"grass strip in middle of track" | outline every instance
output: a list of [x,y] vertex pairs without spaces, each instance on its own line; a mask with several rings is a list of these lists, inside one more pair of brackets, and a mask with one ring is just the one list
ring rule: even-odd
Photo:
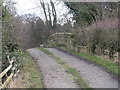
[[56,60],[57,63],[62,65],[62,66],[65,70],[68,75],[69,75],[71,79],[75,81],[75,83],[81,87],[82,88],[89,88],[90,89],[89,85],[82,79],[80,75],[75,68],[73,68],[70,66],[65,62],[58,57],[56,56],[52,53],[46,49],[42,48],[39,48],[39,50],[43,51],[45,53],[50,56],[55,60]]

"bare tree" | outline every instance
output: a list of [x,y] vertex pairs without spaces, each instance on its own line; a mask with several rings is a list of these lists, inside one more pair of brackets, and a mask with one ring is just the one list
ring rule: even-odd
[[55,6],[52,0],[50,0],[51,5],[52,9],[52,14],[54,19],[53,20],[53,27],[55,27],[57,23],[57,16]]
[[[54,33],[55,31],[55,27],[57,23],[57,15],[56,11],[55,6],[52,0],[50,0],[50,3],[45,3],[44,0],[39,0],[41,5],[44,12],[45,20],[46,18],[46,23],[48,27],[48,30],[50,30],[54,29]],[[46,6],[47,4],[47,8]],[[52,19],[53,17],[53,21]]]
[[49,20],[50,26],[52,26],[52,22],[51,13],[50,6],[51,5],[47,4],[48,8]]

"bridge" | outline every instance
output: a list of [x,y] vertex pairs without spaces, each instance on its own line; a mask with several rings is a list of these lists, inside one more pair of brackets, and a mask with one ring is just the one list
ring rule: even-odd
[[52,34],[49,39],[48,38],[47,45],[48,47],[59,46],[66,46],[72,48],[73,46],[73,41],[74,39],[73,38],[74,34],[72,33],[54,33],[56,34]]

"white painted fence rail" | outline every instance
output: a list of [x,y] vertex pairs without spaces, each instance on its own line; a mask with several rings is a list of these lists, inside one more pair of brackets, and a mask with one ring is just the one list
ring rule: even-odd
[[1,73],[0,74],[0,79],[2,82],[2,77],[6,75],[8,71],[12,70],[11,71],[11,74],[9,75],[5,81],[6,82],[3,82],[0,86],[1,90],[2,88],[6,88],[8,84],[14,75],[15,74],[15,70],[16,70],[18,65],[13,65],[14,61],[13,59],[10,60],[9,56],[7,57],[10,63],[10,65]]

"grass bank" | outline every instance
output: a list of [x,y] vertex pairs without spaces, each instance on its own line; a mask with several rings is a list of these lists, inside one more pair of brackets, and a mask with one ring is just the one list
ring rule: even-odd
[[80,75],[77,71],[77,70],[68,65],[67,63],[62,60],[58,57],[54,55],[54,54],[47,50],[43,48],[38,48],[45,53],[53,58],[58,64],[62,65],[62,66],[65,70],[68,75],[69,75],[71,79],[75,81],[75,83],[81,87],[82,88],[90,88],[88,84],[82,79]]
[[16,78],[15,82],[14,82],[17,88],[42,88],[42,85],[39,73],[36,68],[35,65],[35,64],[31,57],[28,53],[25,53],[21,52],[22,58],[22,67],[18,76],[18,78]]
[[42,83],[40,78],[41,78],[38,71],[37,70],[35,66],[35,63],[32,59],[30,55],[27,54],[29,53],[24,53],[23,57],[24,55],[23,64],[23,72],[27,74],[26,78],[26,82],[29,84],[30,88],[42,88]]
[[118,76],[120,76],[120,73],[118,71],[120,67],[116,64],[111,61],[108,61],[97,57],[89,54],[84,54],[77,52],[75,52],[75,51],[65,47],[56,47],[59,49],[73,55],[81,58],[82,59],[84,59],[93,63],[102,67],[108,71],[108,72],[112,72],[114,74]]

